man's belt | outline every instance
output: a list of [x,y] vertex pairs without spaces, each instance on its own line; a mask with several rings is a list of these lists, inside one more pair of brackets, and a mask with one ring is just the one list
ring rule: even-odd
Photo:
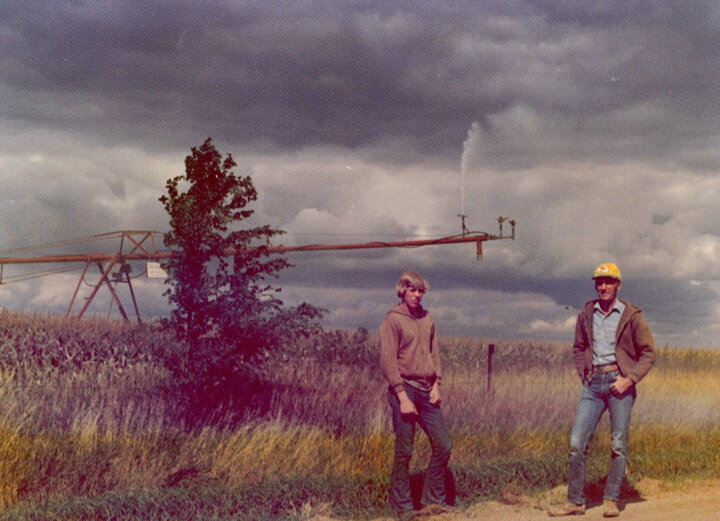
[[609,364],[599,365],[593,366],[593,373],[597,373],[601,374],[608,373],[614,371],[619,371],[619,367],[617,363],[611,363]]

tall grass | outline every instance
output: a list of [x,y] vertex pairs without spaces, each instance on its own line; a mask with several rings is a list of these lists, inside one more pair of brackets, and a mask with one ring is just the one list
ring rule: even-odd
[[[299,519],[316,509],[360,517],[377,514],[384,509],[394,441],[386,401],[386,385],[378,371],[376,337],[364,331],[330,333],[295,343],[264,367],[265,382],[240,402],[230,402],[204,425],[187,426],[175,409],[179,403],[172,395],[173,381],[161,361],[172,352],[172,342],[160,329],[151,325],[140,328],[104,321],[80,322],[0,311],[0,475],[0,519]],[[488,388],[487,339],[443,338],[441,342],[445,363],[443,408],[454,443],[451,465],[455,479],[454,495],[461,505],[494,494],[510,480],[531,489],[552,487],[565,481],[567,440],[580,390],[568,345],[495,339],[494,371]],[[631,434],[629,473],[666,479],[720,474],[720,353],[712,350],[660,349],[657,366],[640,385]],[[590,449],[589,477],[598,480],[607,468],[607,437],[605,421]],[[429,446],[420,434],[412,467],[419,473],[428,460]]]

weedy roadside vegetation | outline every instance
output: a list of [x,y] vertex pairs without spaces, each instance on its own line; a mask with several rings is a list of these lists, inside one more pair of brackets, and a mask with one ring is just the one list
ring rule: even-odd
[[[199,520],[204,519],[302,520],[318,513],[362,520],[386,514],[387,484],[394,443],[382,377],[377,367],[376,337],[367,331],[331,331],[290,342],[258,367],[259,378],[241,399],[230,400],[207,416],[187,422],[167,361],[176,355],[174,337],[153,323],[140,326],[95,319],[76,321],[2,310],[0,320],[0,520]],[[494,496],[511,481],[529,491],[551,488],[566,481],[567,442],[579,391],[568,344],[496,339],[443,338],[445,414],[453,439],[451,495],[460,506]],[[660,350],[656,367],[640,385],[630,442],[629,486],[642,475],[664,480],[720,476],[720,351],[668,348]],[[590,450],[588,481],[601,480],[607,469],[607,428],[601,427]],[[417,484],[430,452],[424,436],[418,435],[413,484]],[[488,343],[496,344],[491,379],[487,371]]]

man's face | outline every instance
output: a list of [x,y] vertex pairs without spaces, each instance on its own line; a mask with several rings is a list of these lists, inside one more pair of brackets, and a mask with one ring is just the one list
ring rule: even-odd
[[618,292],[621,287],[621,281],[611,277],[600,277],[595,280],[595,288],[599,298],[603,302],[610,304],[616,300]]
[[415,309],[419,306],[425,291],[425,290],[421,288],[416,288],[410,285],[405,291],[403,300],[407,306],[411,309]]

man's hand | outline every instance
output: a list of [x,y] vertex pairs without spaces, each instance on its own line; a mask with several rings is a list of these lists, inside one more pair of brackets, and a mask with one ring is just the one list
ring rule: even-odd
[[442,400],[440,390],[440,384],[436,381],[433,386],[430,392],[429,400],[432,405],[439,405]]
[[409,398],[406,392],[404,390],[397,393],[398,400],[399,399],[401,415],[404,416],[417,416],[418,412],[413,402]]
[[622,395],[634,385],[634,381],[629,378],[618,375],[614,381],[611,385],[610,389],[613,394],[618,395]]

